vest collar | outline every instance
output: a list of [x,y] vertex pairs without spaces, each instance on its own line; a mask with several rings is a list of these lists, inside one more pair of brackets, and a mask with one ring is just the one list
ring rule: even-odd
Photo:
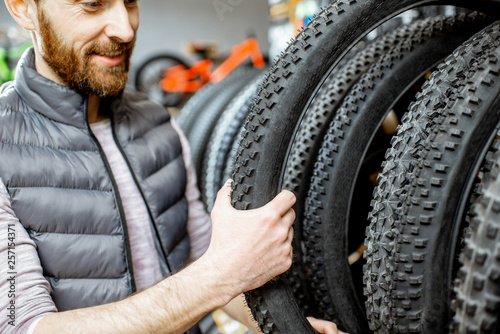
[[37,72],[35,66],[35,56],[33,48],[26,50],[18,64],[16,71],[16,76],[14,84],[15,89],[26,103],[35,111],[55,121],[81,128],[86,127],[86,121],[85,98],[79,94],[65,86],[60,85],[44,77]]

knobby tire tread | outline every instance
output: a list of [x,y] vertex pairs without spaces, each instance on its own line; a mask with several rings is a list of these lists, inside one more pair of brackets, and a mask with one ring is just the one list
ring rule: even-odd
[[192,158],[196,171],[198,180],[201,180],[203,171],[203,161],[209,138],[220,115],[241,89],[247,85],[249,81],[253,80],[260,71],[253,68],[241,68],[237,77],[233,78],[230,85],[226,84],[224,88],[217,92],[215,97],[208,103],[204,106],[202,111],[198,116],[194,123],[190,132],[187,137],[191,147]]
[[224,79],[216,83],[207,83],[188,100],[180,110],[176,118],[177,123],[187,137],[189,137],[194,126],[198,123],[198,119],[204,112],[208,104],[222,92],[235,83],[241,81],[240,76],[249,69],[245,67],[241,67],[232,72]]
[[203,166],[200,180],[203,191],[202,198],[207,208],[208,213],[212,208],[218,191],[222,185],[222,174],[230,147],[235,137],[242,125],[258,87],[258,82],[262,76],[258,76],[245,87],[241,91],[231,102],[221,114],[216,124],[208,142],[204,156]]
[[[409,26],[404,37],[376,62],[361,78],[343,102],[330,126],[321,148],[311,181],[304,224],[304,236],[307,252],[306,263],[311,275],[315,294],[319,301],[320,308],[327,319],[338,319],[338,323],[350,333],[365,333],[369,331],[365,315],[352,280],[348,260],[347,233],[358,233],[365,230],[366,224],[358,220],[356,225],[350,225],[351,207],[368,212],[368,207],[364,208],[362,203],[354,201],[361,196],[354,192],[361,169],[369,154],[368,150],[383,120],[399,99],[420,78],[452,52],[458,46],[492,21],[476,13],[449,18],[439,17],[417,21]],[[362,187],[363,193],[368,190]]]
[[[291,139],[309,102],[314,96],[316,89],[343,56],[360,40],[375,27],[406,10],[420,5],[433,4],[453,4],[498,12],[498,1],[469,1],[409,0],[389,1],[367,0],[349,0],[332,2],[305,27],[281,54],[266,75],[246,123],[238,151],[234,171],[233,182],[232,205],[238,209],[249,209],[263,206],[273,198],[280,190],[282,171]],[[267,285],[246,294],[252,313],[257,320],[264,333],[314,333],[313,329],[302,315],[286,282],[279,277]]]
[[487,156],[480,185],[477,189],[478,196],[473,205],[469,216],[471,217],[470,230],[465,239],[465,245],[460,256],[461,267],[457,276],[455,288],[456,297],[452,304],[454,315],[450,333],[484,334],[499,333],[500,281],[500,236],[499,232],[500,226],[500,150],[500,140],[496,139]]
[[[283,188],[294,192],[297,201],[293,208],[296,214],[296,220],[294,224],[295,237],[293,242],[294,254],[292,267],[286,274],[287,281],[299,305],[305,314],[319,316],[317,304],[313,298],[310,282],[301,252],[304,246],[302,240],[302,227],[305,208],[305,204],[314,165],[321,143],[331,121],[344,98],[363,73],[388,50],[395,45],[399,44],[408,34],[411,29],[409,26],[404,26],[379,37],[370,43],[362,42],[356,46],[356,53],[351,55],[343,64],[339,64],[335,70],[331,72],[312,103],[303,120],[294,139],[286,165],[283,180]],[[326,316],[323,311],[321,316]]]
[[[403,119],[397,135],[392,140],[392,147],[386,153],[383,172],[378,177],[379,186],[375,189],[366,242],[365,293],[368,297],[367,306],[371,329],[378,333],[445,333],[449,324],[449,309],[453,259],[456,243],[459,236],[463,213],[484,148],[489,142],[500,117],[497,111],[490,112],[489,108],[494,104],[495,88],[499,85],[497,56],[500,39],[500,29],[497,23],[478,33],[454,52],[427,81],[417,99]],[[475,95],[477,90],[483,92],[480,97]]]

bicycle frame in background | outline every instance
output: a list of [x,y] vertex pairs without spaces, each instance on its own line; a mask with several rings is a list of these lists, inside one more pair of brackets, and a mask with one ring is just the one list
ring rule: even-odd
[[222,80],[245,61],[250,58],[254,67],[262,68],[266,65],[260,49],[259,44],[256,38],[252,37],[245,40],[241,43],[231,48],[230,56],[226,59],[212,72],[213,61],[209,59],[204,59],[195,63],[189,68],[183,65],[179,65],[169,68],[164,71],[164,76],[160,83],[161,88],[166,92],[172,93],[175,92],[195,92],[209,82],[214,83]]

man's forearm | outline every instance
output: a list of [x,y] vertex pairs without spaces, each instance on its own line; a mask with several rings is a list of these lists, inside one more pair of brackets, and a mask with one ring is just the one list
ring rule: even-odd
[[47,315],[37,325],[35,333],[164,333],[182,333],[193,325],[210,311],[226,304],[243,292],[257,288],[288,269],[292,262],[292,248],[294,212],[291,208],[296,200],[292,192],[283,191],[262,208],[245,211],[238,211],[231,206],[230,180],[219,192],[212,214],[213,231],[209,248],[201,258],[180,272],[170,276],[151,288],[120,301],[105,305]]
[[120,301],[104,305],[56,313],[44,317],[38,324],[34,334],[46,333],[182,333],[191,327],[207,313],[215,308],[223,306],[232,298],[231,293],[226,293],[228,289],[224,286],[218,284],[222,281],[215,270],[202,262],[198,261],[180,272],[167,278],[150,288]]

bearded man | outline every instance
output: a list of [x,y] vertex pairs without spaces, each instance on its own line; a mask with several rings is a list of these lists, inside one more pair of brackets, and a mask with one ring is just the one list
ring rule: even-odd
[[[1,308],[0,329],[2,333],[165,333],[198,332],[195,324],[211,310],[222,307],[258,332],[244,307],[240,293],[259,287],[291,266],[294,212],[291,208],[295,200],[292,193],[284,191],[263,208],[251,211],[238,211],[230,206],[230,180],[221,190],[210,218],[201,204],[185,138],[164,109],[125,87],[139,19],[138,0],[5,0],[6,7],[20,26],[32,33],[34,47],[24,54],[18,66],[15,81],[1,86],[0,93],[0,203]],[[337,333],[336,325],[311,318],[312,325],[321,333]]]

